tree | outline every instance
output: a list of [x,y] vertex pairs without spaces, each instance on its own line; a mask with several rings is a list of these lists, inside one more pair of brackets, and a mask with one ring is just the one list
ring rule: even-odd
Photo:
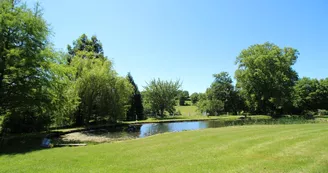
[[309,110],[313,111],[319,108],[319,102],[318,104],[319,99],[318,96],[319,96],[317,91],[318,91],[320,83],[319,82],[317,79],[312,79],[304,77],[298,81],[294,87],[294,96],[293,100],[294,104],[295,107],[302,111],[305,110]]
[[76,73],[73,80],[76,82],[80,103],[74,116],[75,117],[74,124],[79,126],[82,125],[87,125],[91,122],[107,121],[111,122],[115,122],[118,120],[124,120],[126,117],[126,113],[128,106],[128,101],[134,89],[127,79],[118,76],[112,67],[112,63],[104,56],[104,54],[101,42],[93,35],[90,40],[84,33],[83,35],[73,42],[73,46],[68,46],[69,57],[67,63],[75,69]]
[[136,120],[136,116],[138,120],[140,120],[144,119],[144,110],[143,106],[141,93],[139,91],[137,85],[136,85],[132,76],[130,72],[129,74],[128,72],[127,79],[133,87],[133,93],[130,97],[129,103],[130,107],[127,112],[127,120],[133,121]]
[[179,90],[178,96],[177,97],[179,101],[179,105],[182,106],[186,105],[185,104],[185,101],[189,99],[189,93],[190,92],[186,91]]
[[67,64],[67,54],[59,52],[54,60],[50,65],[51,70],[49,72],[49,77],[51,85],[51,88],[49,88],[52,97],[51,104],[52,110],[53,108],[52,115],[52,120],[55,126],[60,127],[71,125],[73,122],[74,114],[77,108],[80,103],[80,97],[79,99],[76,82],[72,79],[77,70],[71,66]]
[[80,57],[73,57],[71,64],[72,66],[79,70],[79,76],[76,81],[77,88],[80,99],[80,105],[77,113],[75,119],[75,124],[82,125],[87,125],[91,122],[107,121],[111,122],[115,122],[118,120],[124,120],[126,116],[127,107],[129,99],[133,91],[133,87],[125,78],[117,76],[117,74],[112,68],[111,62],[107,60],[95,59],[84,59]]
[[96,58],[105,59],[104,54],[102,46],[102,43],[98,40],[96,36],[92,36],[91,39],[88,38],[86,34],[82,34],[78,39],[73,42],[73,46],[69,45],[67,47],[69,55],[67,59],[68,63],[70,63],[71,62],[73,57],[77,55],[78,52],[89,52],[88,56],[87,54],[86,54],[80,57],[83,58]]
[[175,101],[175,97],[177,96],[179,88],[181,87],[181,85],[180,81],[174,81],[176,82],[170,81],[163,81],[159,79],[158,80],[154,79],[149,82],[145,88],[144,86],[145,92],[145,98],[146,104],[149,104],[153,112],[162,117],[164,117],[164,111],[167,111],[172,113],[174,110]]
[[291,97],[294,85],[298,78],[297,73],[292,68],[296,61],[299,53],[296,49],[288,47],[282,49],[271,43],[265,43],[263,44],[258,44],[250,46],[248,49],[242,50],[236,61],[238,68],[235,73],[235,76],[237,80],[237,87],[239,87],[241,92],[245,98],[247,105],[253,113],[268,113],[274,116],[277,115],[281,115],[286,107],[291,103]]
[[319,81],[320,83],[318,91],[319,99],[320,97],[319,102],[319,109],[324,109],[328,110],[328,78],[324,78],[326,79],[322,79]]
[[210,115],[218,115],[221,113],[224,108],[224,104],[221,100],[211,99],[207,99],[203,100],[203,99],[199,101],[197,105],[199,111],[208,113]]
[[308,111],[316,111],[319,109],[328,109],[328,93],[328,79],[321,79],[321,80],[304,77],[298,81],[294,87],[294,93],[293,102],[296,109],[296,113],[301,113],[303,114]]
[[193,105],[194,104],[195,104],[199,101],[200,97],[199,99],[199,94],[195,92],[196,93],[191,94],[190,98]]
[[0,113],[6,115],[3,125],[3,130],[13,132],[24,132],[37,131],[45,129],[51,124],[51,113],[53,109],[51,105],[52,98],[51,87],[51,70],[50,65],[56,55],[48,40],[50,32],[48,25],[42,17],[40,6],[36,4],[35,9],[31,10],[15,1],[9,0],[2,0],[0,3],[0,80]]
[[236,110],[234,103],[234,87],[232,84],[232,80],[228,73],[226,72],[222,72],[218,74],[214,74],[213,76],[215,79],[211,86],[208,90],[208,96],[210,100],[215,99],[215,100],[219,100],[224,104],[224,108],[223,111],[228,112],[235,112]]

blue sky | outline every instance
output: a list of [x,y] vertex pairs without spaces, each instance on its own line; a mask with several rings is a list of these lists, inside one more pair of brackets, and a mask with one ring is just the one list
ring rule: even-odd
[[[234,62],[241,50],[258,43],[272,42],[282,47],[288,46],[298,49],[300,53],[297,63],[294,67],[300,77],[305,76],[319,78],[328,77],[328,36],[328,1],[320,0],[239,0],[199,0],[195,1],[189,0],[84,0],[42,0],[41,3],[44,9],[44,17],[49,23],[54,33],[52,41],[57,49],[63,50],[84,32],[89,36],[96,35],[103,44],[105,55],[114,62],[114,68],[120,75],[124,76],[130,71],[139,87],[146,86],[146,81],[156,78],[168,80],[180,79],[183,83],[183,89],[193,92],[204,92],[213,80],[212,74],[227,71],[233,78],[236,67]],[[29,6],[37,0],[28,0]]]

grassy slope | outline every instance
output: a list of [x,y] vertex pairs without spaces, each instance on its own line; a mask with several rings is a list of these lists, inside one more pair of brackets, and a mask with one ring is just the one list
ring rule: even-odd
[[0,172],[328,172],[328,142],[327,138],[328,134],[328,125],[324,123],[322,124],[288,125],[274,125],[264,126],[260,125],[252,126],[240,126],[212,129],[207,129],[196,131],[188,131],[176,133],[169,133],[135,140],[82,147],[72,147],[48,149],[24,154],[8,155],[4,155],[0,156]]
[[176,108],[175,106],[176,110],[181,112],[181,115],[187,116],[191,115],[189,116],[200,115],[201,115],[201,113],[197,111],[197,106],[176,106]]

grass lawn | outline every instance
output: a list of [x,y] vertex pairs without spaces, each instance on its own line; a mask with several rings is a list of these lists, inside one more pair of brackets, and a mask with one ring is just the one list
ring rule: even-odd
[[318,124],[280,125],[267,125],[239,126],[174,133],[168,133],[145,138],[127,141],[94,145],[83,147],[69,147],[48,149],[40,150],[22,154],[0,155],[0,172],[197,172],[307,172],[328,172],[328,128],[327,123],[320,123]]
[[190,116],[201,115],[201,113],[196,110],[198,109],[197,106],[175,106],[176,110],[179,111],[180,111],[181,115],[186,116]]

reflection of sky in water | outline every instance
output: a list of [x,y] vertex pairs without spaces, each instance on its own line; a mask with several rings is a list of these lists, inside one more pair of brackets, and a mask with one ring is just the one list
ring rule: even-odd
[[[136,132],[127,132],[124,130],[118,130],[114,132],[112,131],[100,131],[102,130],[90,132],[93,134],[92,135],[108,137],[109,138],[141,138],[161,133],[170,132],[177,132],[190,130],[194,130],[208,128],[213,128],[226,126],[233,125],[244,125],[245,121],[196,121],[194,122],[178,122],[164,123],[160,123],[142,124],[141,127],[137,125],[138,127]],[[273,120],[265,120],[261,123],[268,123],[272,121]],[[246,121],[251,124],[253,122],[251,121]]]
[[196,122],[182,122],[164,123],[160,123],[144,124],[141,126],[140,133],[139,137],[144,137],[160,133],[169,132],[178,132],[188,130],[195,130],[199,129],[208,128],[212,126],[213,124],[206,121],[198,121]]
[[110,138],[141,138],[161,133],[170,132],[177,132],[190,130],[194,130],[207,128],[220,127],[224,126],[223,122],[217,121],[196,121],[194,122],[180,122],[162,123],[158,123],[142,124],[140,128],[140,131],[134,132],[126,132],[122,131],[110,132],[106,131],[104,132],[100,131],[96,131],[92,132],[94,136],[95,135],[102,136]]

